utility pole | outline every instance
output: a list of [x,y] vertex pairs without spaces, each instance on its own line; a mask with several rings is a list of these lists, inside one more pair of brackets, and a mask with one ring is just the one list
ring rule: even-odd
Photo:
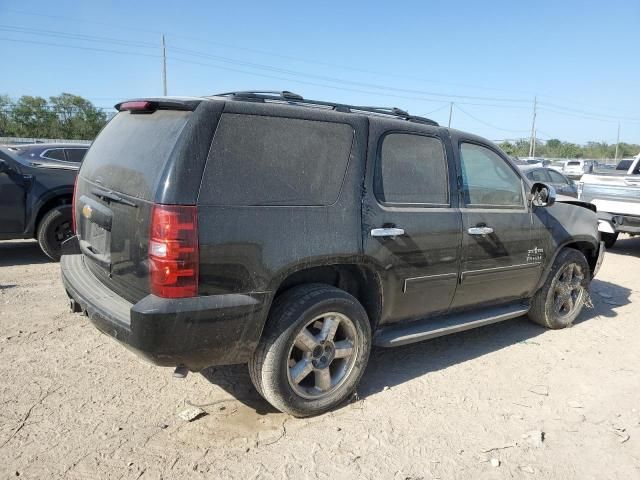
[[166,67],[166,50],[165,37],[163,33],[162,36],[162,48],[163,70],[163,76],[162,74],[163,82],[163,95],[167,97],[167,88]]
[[537,95],[535,98],[534,96],[533,114],[531,132],[529,155],[529,157],[533,157],[535,153],[536,131],[535,126],[537,110]]
[[537,130],[534,129],[534,133],[533,138],[534,139],[533,146],[533,150],[531,155],[529,156],[534,157],[535,157],[536,141],[537,134]]
[[450,105],[449,117],[448,124],[449,129],[451,126],[452,117],[453,107],[453,102],[451,102]]
[[617,164],[617,160],[619,148],[620,136],[620,122],[618,122],[617,137],[615,153],[614,160],[614,164]]

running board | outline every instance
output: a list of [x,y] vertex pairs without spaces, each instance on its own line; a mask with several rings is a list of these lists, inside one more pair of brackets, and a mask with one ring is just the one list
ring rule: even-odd
[[382,347],[394,347],[430,339],[479,327],[499,322],[521,316],[527,313],[530,308],[521,304],[513,305],[514,304],[478,311],[468,311],[463,313],[446,316],[442,318],[436,318],[393,325],[380,329],[373,338],[374,345]]

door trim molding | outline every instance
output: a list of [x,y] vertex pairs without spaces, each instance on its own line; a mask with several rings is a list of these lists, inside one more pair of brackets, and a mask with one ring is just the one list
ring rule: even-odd
[[534,263],[530,263],[520,264],[498,267],[489,268],[485,269],[473,270],[465,271],[461,272],[461,282],[465,276],[471,277],[488,273],[496,273],[509,271],[516,270],[520,270],[538,267],[543,263],[539,262],[536,262]]
[[403,293],[407,293],[410,288],[414,289],[419,285],[435,281],[451,279],[456,279],[457,281],[458,275],[457,271],[450,273],[431,275],[415,277],[405,278],[403,285]]

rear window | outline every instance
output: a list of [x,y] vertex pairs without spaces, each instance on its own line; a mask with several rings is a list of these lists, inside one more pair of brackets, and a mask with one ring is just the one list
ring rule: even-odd
[[95,140],[86,155],[81,170],[81,176],[90,180],[97,181],[103,186],[128,195],[147,200],[153,200],[165,164],[171,154],[184,127],[190,118],[191,112],[186,111],[160,110],[150,114],[134,114],[127,112],[117,114],[105,127]]
[[581,162],[577,161],[570,161],[565,165],[570,166],[580,166],[581,164]]
[[198,203],[205,205],[261,206],[266,205],[331,205],[337,200],[347,166],[353,140],[354,129],[347,124],[274,117],[226,113],[222,115],[216,131],[205,170]]

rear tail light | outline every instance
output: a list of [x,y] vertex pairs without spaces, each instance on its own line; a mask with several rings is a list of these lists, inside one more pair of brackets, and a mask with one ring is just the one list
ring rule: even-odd
[[77,234],[76,221],[76,196],[78,179],[78,175],[76,175],[74,182],[74,186],[72,200],[72,231],[74,235]]
[[148,254],[149,258],[151,293],[164,298],[179,298],[196,296],[198,292],[198,273],[199,259],[197,225],[197,210],[195,206],[156,205],[153,208]]

